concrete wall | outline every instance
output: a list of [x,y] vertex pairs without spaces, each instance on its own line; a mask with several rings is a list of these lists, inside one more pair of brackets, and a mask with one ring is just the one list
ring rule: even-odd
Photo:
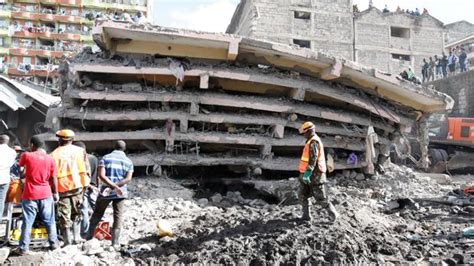
[[457,22],[446,25],[446,44],[447,44],[458,41],[464,38],[474,34],[474,24],[472,24],[466,21],[460,21],[458,22]]
[[[407,15],[403,13],[383,13],[376,9],[372,8],[361,13],[354,18],[355,30],[355,46],[356,60],[361,63],[366,65],[375,67],[386,72],[397,74],[411,66],[420,77],[421,75],[421,69],[422,59],[431,57],[436,54],[440,55],[444,49],[443,32],[443,27],[441,23],[430,16],[420,16],[416,17]],[[403,29],[407,36],[401,37],[391,36],[393,27]],[[396,54],[396,58],[392,57]]]
[[443,79],[440,79],[433,82],[429,83],[429,85],[434,85],[437,90],[447,94],[451,96],[455,100],[455,104],[451,116],[470,117],[474,117],[474,70],[473,70]]
[[[309,41],[311,42],[311,49],[325,52],[351,60],[353,59],[353,31],[352,8],[352,0],[333,0],[329,5],[327,0],[242,0],[227,31],[227,32],[272,41],[288,44],[293,44],[294,39]],[[294,11],[306,12],[310,13],[309,19],[301,19],[295,18]]]
[[[422,59],[440,55],[444,49],[444,28],[442,23],[429,15],[415,17],[401,13],[383,13],[375,8],[370,9],[360,13],[354,18],[352,11],[352,0],[242,0],[235,13],[227,32],[287,44],[292,44],[294,39],[310,41],[312,49],[326,52],[335,56],[340,56],[391,73],[397,74],[409,67],[413,68],[418,76],[421,76]],[[391,27],[400,27],[408,30],[408,37],[404,38],[391,36]],[[301,19],[295,18],[294,11],[310,12],[310,19]],[[398,55],[404,55],[402,61]],[[397,58],[392,57],[397,54]]]

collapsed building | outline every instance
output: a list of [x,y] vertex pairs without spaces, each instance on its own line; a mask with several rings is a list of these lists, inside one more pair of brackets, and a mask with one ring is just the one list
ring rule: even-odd
[[[46,125],[53,132],[61,128],[70,128],[76,131],[76,141],[86,142],[89,151],[101,154],[110,151],[113,141],[123,139],[128,143],[128,152],[136,167],[144,167],[150,174],[152,169],[158,174],[164,170],[194,175],[204,169],[217,175],[221,171],[271,176],[295,173],[304,139],[297,134],[301,122],[309,120],[314,122],[336,170],[347,169],[362,169],[367,173],[371,173],[380,153],[384,155],[395,133],[416,132],[421,146],[421,158],[426,158],[428,137],[425,127],[426,119],[432,112],[443,112],[452,107],[454,101],[445,94],[406,82],[350,61],[336,58],[316,51],[237,36],[214,33],[206,33],[147,25],[143,26],[105,21],[93,29],[93,37],[103,52],[94,54],[89,50],[85,50],[59,69],[62,106],[49,110]],[[378,144],[374,145],[366,135],[373,128],[378,137]],[[56,140],[53,133],[42,135],[52,147]]]

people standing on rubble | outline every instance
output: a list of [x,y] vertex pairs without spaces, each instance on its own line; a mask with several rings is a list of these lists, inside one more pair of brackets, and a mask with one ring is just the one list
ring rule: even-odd
[[10,148],[8,145],[10,140],[8,135],[0,135],[0,216],[3,216],[5,200],[8,191],[11,178],[10,177],[10,168],[14,165],[16,157],[16,153],[14,149]]
[[451,51],[449,51],[448,62],[448,66],[450,74],[449,75],[451,76],[455,74],[456,63],[457,59],[456,55]]
[[54,159],[43,150],[44,142],[37,136],[33,136],[30,140],[30,148],[31,152],[27,152],[22,155],[20,160],[19,165],[25,169],[24,187],[21,204],[22,206],[22,218],[21,235],[19,244],[19,248],[16,252],[20,255],[25,255],[29,253],[30,234],[35,218],[39,214],[41,220],[46,227],[50,249],[53,250],[59,248],[57,236],[55,216],[55,202],[59,201],[58,186],[58,181],[56,177],[56,165]]
[[125,155],[126,145],[124,141],[120,140],[115,143],[115,149],[113,152],[106,155],[99,161],[99,177],[101,181],[99,196],[98,196],[93,214],[90,221],[89,231],[87,236],[87,240],[92,239],[96,227],[101,220],[108,206],[112,203],[113,209],[112,243],[112,247],[118,250],[120,247],[120,237],[124,213],[125,211],[125,200],[128,196],[128,192],[127,185],[132,179],[134,169],[132,161]]
[[55,133],[58,138],[59,146],[50,154],[54,159],[57,167],[58,190],[60,199],[57,205],[58,211],[58,220],[59,226],[63,240],[65,246],[80,242],[82,240],[80,236],[80,227],[78,222],[81,216],[81,208],[84,189],[90,184],[90,180],[88,172],[88,160],[86,152],[83,148],[73,145],[72,144],[75,135],[72,130],[64,129]]
[[427,81],[428,77],[428,71],[429,65],[425,58],[423,59],[422,70],[422,81],[423,83]]
[[461,52],[459,56],[459,60],[460,70],[461,73],[467,71],[466,65],[466,61],[467,55],[464,48],[461,48]]
[[299,131],[306,139],[299,166],[300,177],[299,178],[300,184],[299,199],[302,206],[303,213],[302,218],[304,220],[311,221],[308,198],[313,197],[316,199],[316,203],[326,209],[331,217],[331,222],[335,221],[339,215],[331,202],[329,201],[326,189],[326,174],[327,168],[323,143],[317,134],[315,125],[311,122],[305,122],[301,127]]
[[98,195],[98,178],[97,174],[98,168],[98,159],[95,155],[87,153],[87,148],[84,142],[75,142],[74,145],[82,148],[86,151],[89,164],[89,169],[87,169],[90,179],[90,185],[85,189],[84,194],[83,202],[81,208],[82,215],[80,224],[81,230],[81,236],[86,237],[89,227],[89,221],[93,211],[95,207],[96,200]]
[[434,62],[432,57],[429,58],[428,71],[428,76],[427,80],[429,81],[431,81],[429,80],[434,81],[434,73],[436,65],[435,62]]
[[435,78],[438,79],[442,77],[442,64],[441,60],[442,61],[438,56],[439,55],[435,55],[434,57],[435,65],[436,66],[435,69]]
[[448,57],[447,57],[445,53],[443,51],[442,55],[441,62],[443,78],[446,78],[447,76]]

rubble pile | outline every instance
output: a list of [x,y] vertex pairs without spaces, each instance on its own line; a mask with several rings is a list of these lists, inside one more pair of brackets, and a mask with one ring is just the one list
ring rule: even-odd
[[[474,208],[443,205],[410,201],[411,197],[442,198],[455,189],[453,185],[441,185],[427,176],[420,175],[405,167],[392,166],[388,174],[357,182],[347,183],[344,178],[330,178],[329,193],[333,202],[341,215],[335,224],[330,224],[327,214],[316,206],[312,207],[313,222],[302,222],[299,218],[301,211],[300,205],[270,204],[261,199],[250,199],[243,197],[245,191],[233,191],[211,194],[206,198],[192,198],[193,191],[165,178],[135,178],[131,186],[132,199],[127,202],[122,250],[117,252],[110,248],[110,241],[91,240],[83,244],[52,252],[40,253],[43,263],[73,263],[77,265],[124,265],[162,263],[242,263],[249,264],[282,263],[367,263],[436,262],[472,262],[470,258],[474,241],[463,237],[462,231],[471,225]],[[157,224],[162,218],[172,223],[174,235],[160,238],[157,231]],[[297,180],[277,181],[280,190],[286,181],[288,191],[294,191]],[[409,200],[401,206],[392,206],[399,199]],[[112,210],[108,209],[105,221],[112,221]]]

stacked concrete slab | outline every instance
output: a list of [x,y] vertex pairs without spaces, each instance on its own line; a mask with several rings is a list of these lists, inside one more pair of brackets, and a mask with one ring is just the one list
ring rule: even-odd
[[[258,174],[295,173],[304,140],[297,131],[301,123],[308,120],[315,122],[328,152],[333,155],[336,169],[358,169],[367,167],[365,157],[367,128],[373,126],[381,141],[376,148],[389,146],[389,135],[397,130],[408,131],[427,114],[452,108],[452,99],[442,93],[409,84],[370,68],[310,50],[230,35],[205,33],[152,26],[117,23],[106,21],[94,29],[94,39],[103,51],[94,55],[86,50],[61,68],[62,107],[50,110],[46,124],[52,131],[66,127],[77,131],[77,141],[85,141],[90,151],[102,154],[109,151],[114,140],[123,139],[129,144],[129,154],[136,166],[158,169],[165,167],[177,170],[217,169]],[[52,146],[55,142],[54,134],[47,134],[46,138]],[[352,153],[358,157],[357,162],[347,160]]]

